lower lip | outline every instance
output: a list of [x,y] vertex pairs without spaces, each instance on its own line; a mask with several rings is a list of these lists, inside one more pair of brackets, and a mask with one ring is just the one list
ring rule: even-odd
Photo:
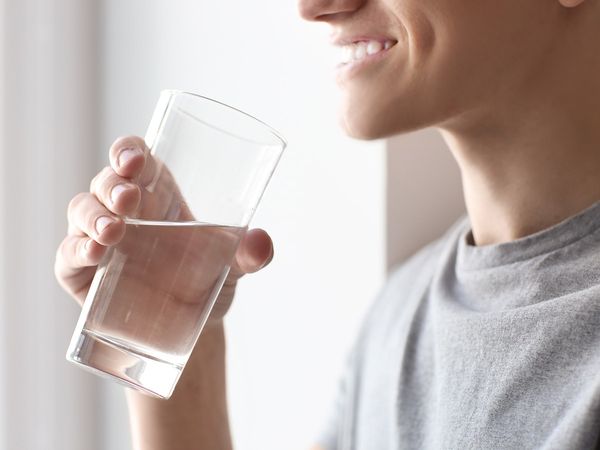
[[395,46],[390,47],[372,55],[368,55],[362,59],[357,61],[353,61],[346,63],[342,63],[336,66],[336,74],[339,81],[353,77],[355,75],[363,69],[380,61],[388,55],[389,51],[395,47]]

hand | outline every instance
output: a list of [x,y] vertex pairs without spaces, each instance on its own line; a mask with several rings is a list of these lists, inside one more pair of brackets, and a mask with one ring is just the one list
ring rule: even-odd
[[[121,216],[161,219],[166,211],[177,216],[169,219],[182,221],[194,219],[176,188],[168,170],[151,155],[143,140],[138,137],[124,137],[114,142],[109,151],[110,165],[99,172],[91,182],[90,191],[77,194],[70,202],[68,208],[68,233],[56,252],[55,274],[60,285],[78,302],[82,304],[89,289],[97,265],[110,246],[127,244],[122,241],[125,234],[126,226]],[[206,326],[220,322],[231,304],[237,282],[244,274],[258,271],[269,263],[273,256],[273,244],[267,233],[259,228],[245,233],[235,254],[230,272],[225,282]],[[151,283],[160,281],[161,274],[157,273],[132,288],[132,293],[137,288],[143,288],[154,293]],[[196,234],[194,243],[200,250],[210,234]],[[181,265],[191,273],[194,269],[193,254],[188,264]],[[151,233],[146,232],[145,237],[150,238]],[[182,296],[181,301],[191,301]],[[167,260],[163,267],[170,267]],[[152,191],[146,188],[152,183]],[[214,229],[212,233],[223,232]]]

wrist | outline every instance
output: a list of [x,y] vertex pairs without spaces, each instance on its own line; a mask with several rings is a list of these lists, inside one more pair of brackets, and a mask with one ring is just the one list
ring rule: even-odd
[[224,325],[222,320],[207,322],[187,362],[177,386],[188,378],[195,378],[205,371],[213,371],[224,366],[226,347]]
[[[208,322],[202,331],[178,381],[177,385],[170,399],[167,400],[155,398],[134,390],[128,390],[128,400],[132,400],[138,397],[144,399],[143,404],[153,400],[159,403],[163,403],[168,402],[172,403],[182,396],[183,392],[192,389],[198,389],[197,384],[203,380],[212,380],[224,372],[224,364],[226,348],[224,326],[222,319]],[[186,392],[184,397],[189,398],[189,392]]]
[[[229,432],[226,396],[225,369],[225,336],[222,322],[214,322],[204,328],[170,399],[164,400],[151,397],[136,391],[127,390],[127,400],[135,449],[190,448],[199,443],[206,443],[206,448],[231,448]],[[179,447],[173,443],[181,443]]]

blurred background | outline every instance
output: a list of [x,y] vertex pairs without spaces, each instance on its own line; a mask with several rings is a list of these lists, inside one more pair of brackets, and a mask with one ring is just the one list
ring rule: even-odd
[[437,132],[429,130],[380,141],[360,142],[346,138],[336,124],[336,87],[333,78],[335,52],[330,48],[326,26],[301,22],[293,0],[234,0],[0,0],[0,171],[0,448],[10,450],[127,450],[131,448],[123,389],[66,363],[65,352],[80,309],[58,286],[53,275],[54,254],[67,229],[66,206],[75,193],[87,190],[92,176],[108,163],[108,147],[118,135],[144,134],[161,88],[182,89],[213,97],[255,115],[279,130],[290,142],[251,225],[267,229],[275,242],[275,259],[268,268],[241,281],[233,307],[227,319],[230,416],[236,449],[306,449],[323,424],[333,397],[341,366],[365,310],[384,283],[388,270],[444,231],[464,210],[458,171]]

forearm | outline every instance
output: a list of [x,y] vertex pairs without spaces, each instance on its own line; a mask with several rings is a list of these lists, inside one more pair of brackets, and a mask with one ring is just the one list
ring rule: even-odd
[[225,367],[225,344],[223,325],[213,325],[204,330],[171,398],[167,400],[159,400],[128,389],[127,395],[134,450],[156,450],[171,449],[176,450],[203,449],[228,450],[232,448],[227,411]]

